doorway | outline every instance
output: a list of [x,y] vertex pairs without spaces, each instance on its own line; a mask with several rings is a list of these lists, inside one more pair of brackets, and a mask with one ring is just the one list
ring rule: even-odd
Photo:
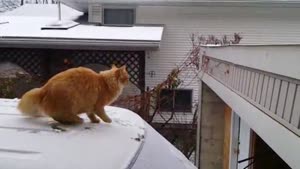
[[260,137],[253,131],[252,130],[252,134],[251,138],[252,142],[251,155],[253,158],[253,159],[250,166],[246,169],[291,169],[276,153],[276,152],[272,150],[272,149],[268,144],[264,142],[264,140]]

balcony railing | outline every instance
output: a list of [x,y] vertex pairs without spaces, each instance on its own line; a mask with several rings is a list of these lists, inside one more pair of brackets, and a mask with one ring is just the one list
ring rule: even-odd
[[223,84],[252,104],[264,112],[272,118],[299,136],[300,136],[300,80],[294,79],[276,74],[255,69],[244,66],[233,64],[233,63],[209,57],[207,57],[207,63],[205,71],[211,76]]

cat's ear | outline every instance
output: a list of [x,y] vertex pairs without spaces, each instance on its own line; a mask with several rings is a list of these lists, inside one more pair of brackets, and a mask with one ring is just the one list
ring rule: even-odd
[[112,69],[118,68],[114,65],[116,64],[112,64],[111,68],[112,66]]
[[126,65],[124,65],[122,66],[118,68],[117,67],[117,71],[116,69],[117,76],[121,76],[119,75],[124,74],[125,71],[126,73]]
[[124,66],[120,67],[120,69],[125,70],[126,70],[126,65],[122,65]]

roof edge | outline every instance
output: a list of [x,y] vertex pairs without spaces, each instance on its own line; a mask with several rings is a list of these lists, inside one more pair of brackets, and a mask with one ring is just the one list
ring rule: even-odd
[[64,38],[59,39],[55,38],[51,39],[47,38],[10,38],[4,37],[6,38],[0,38],[0,47],[10,47],[33,48],[41,48],[64,49],[104,49],[125,50],[123,49],[132,50],[153,50],[158,49],[160,45],[160,41],[153,41],[131,40],[105,40],[77,39],[62,39]]
[[165,1],[167,0],[155,1],[147,0],[136,2],[138,1],[132,1],[128,0],[127,2],[123,1],[122,2],[118,1],[112,2],[114,1],[102,0],[94,0],[90,2],[93,3],[114,4],[116,5],[119,4],[121,5],[126,3],[128,6],[128,4],[133,5],[139,5],[160,6],[211,6],[238,7],[246,6],[253,7],[300,7],[300,1],[292,1],[288,0],[288,1],[276,0],[272,0],[272,1],[268,0],[254,1],[249,0],[245,1],[239,1],[235,0],[229,1],[209,1],[209,0],[194,2],[196,1],[183,1],[175,0]]

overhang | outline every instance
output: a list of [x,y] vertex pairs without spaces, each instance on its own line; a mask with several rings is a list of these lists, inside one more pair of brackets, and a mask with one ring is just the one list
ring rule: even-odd
[[160,43],[164,29],[163,25],[138,25],[122,27],[114,26],[104,26],[82,22],[78,18],[82,17],[83,13],[75,10],[63,5],[62,8],[63,15],[61,20],[65,23],[76,22],[80,23],[66,29],[43,29],[47,25],[58,22],[57,13],[57,5],[25,5],[12,11],[0,16],[0,42],[0,47],[15,47],[38,48],[65,48],[102,49],[100,48],[121,50],[129,48],[130,49],[154,49],[159,48]]
[[217,7],[215,6],[226,7],[234,7],[232,6],[239,7],[299,7],[300,5],[300,1],[298,0],[89,0],[91,1],[85,0],[61,0],[61,2],[62,2],[73,8],[83,12],[87,12],[88,7],[88,3],[92,2],[93,3],[98,3],[110,5],[123,5],[146,6],[184,6],[188,6],[192,7],[197,6],[210,6]]
[[49,48],[89,48],[87,49],[96,48],[127,48],[150,49],[154,49],[159,47],[163,31],[163,26],[143,26],[121,27],[115,27],[91,25],[79,25],[66,30],[42,30],[41,27],[47,24],[47,21],[39,22],[35,22],[34,17],[31,22],[24,23],[24,20],[18,21],[19,17],[14,17],[14,20],[8,20],[9,23],[3,24],[0,25],[0,47],[29,47],[36,48],[34,47]]

